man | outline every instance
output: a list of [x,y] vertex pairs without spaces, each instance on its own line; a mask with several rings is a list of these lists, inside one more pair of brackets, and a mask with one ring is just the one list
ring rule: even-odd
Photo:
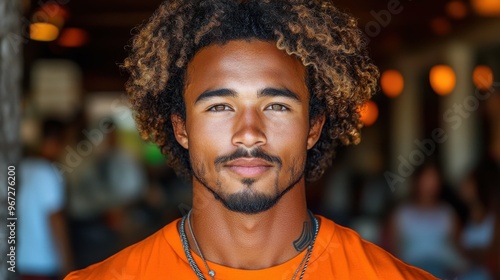
[[431,275],[403,263],[376,246],[361,239],[356,233],[320,216],[314,216],[306,209],[305,180],[314,180],[320,177],[331,161],[336,145],[358,143],[360,124],[357,108],[373,94],[379,73],[365,53],[362,39],[353,19],[339,11],[326,1],[180,0],[165,1],[133,40],[132,53],[123,66],[132,74],[127,86],[140,134],[158,144],[177,172],[191,178],[193,187],[193,209],[188,215],[171,223],[155,234],[100,263],[69,275],[66,279],[435,279]]
[[40,143],[34,154],[30,154],[21,161],[20,168],[20,185],[18,193],[18,206],[19,223],[17,240],[18,248],[18,266],[21,280],[45,280],[60,279],[74,268],[65,214],[63,213],[65,204],[65,184],[52,163],[58,160],[64,147],[66,128],[65,124],[55,119],[47,119],[42,122]]

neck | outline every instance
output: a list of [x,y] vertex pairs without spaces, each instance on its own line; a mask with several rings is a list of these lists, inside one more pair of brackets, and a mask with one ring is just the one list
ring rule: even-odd
[[[191,219],[194,233],[204,256],[209,261],[230,267],[242,269],[263,269],[286,262],[306,249],[313,236],[314,230],[312,222],[308,214],[305,197],[305,184],[303,179],[281,198],[277,204],[267,211],[257,214],[244,214],[231,211],[227,209],[201,184],[194,182],[193,195],[194,205]],[[189,246],[198,254],[193,241],[188,231]]]

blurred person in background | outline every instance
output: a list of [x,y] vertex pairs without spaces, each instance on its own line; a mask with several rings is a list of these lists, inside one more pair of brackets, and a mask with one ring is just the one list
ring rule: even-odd
[[[490,273],[493,279],[500,279],[500,203],[500,153],[500,92],[497,82],[493,88],[487,89],[491,93],[484,105],[484,144],[482,157],[478,165],[475,169],[464,182],[461,193],[463,201],[467,203],[469,211],[468,221],[462,237],[462,246],[466,255],[476,266],[472,268],[472,272],[478,273],[485,270]],[[479,235],[481,230],[484,240],[472,242],[472,234]],[[486,232],[492,232],[491,240],[487,240]],[[496,222],[491,222],[494,215]]]
[[[131,230],[129,216],[131,207],[137,202],[144,198],[147,185],[146,175],[140,162],[127,150],[121,146],[116,125],[109,117],[101,120],[110,119],[106,123],[106,132],[96,130],[97,128],[87,129],[95,134],[92,149],[88,156],[73,155],[80,158],[80,163],[72,170],[68,179],[70,187],[68,208],[71,222],[72,239],[74,243],[76,267],[83,267],[108,257],[131,242],[133,242],[135,231]],[[91,143],[89,139],[79,139]],[[77,147],[79,143],[74,143],[73,147]],[[85,133],[90,137],[91,133]]]
[[459,279],[470,280],[485,280],[494,279],[495,261],[498,254],[494,247],[494,236],[500,234],[500,232],[495,232],[498,228],[498,217],[496,211],[495,204],[496,192],[500,185],[499,175],[494,165],[485,162],[470,174],[464,181],[461,187],[460,194],[468,209],[468,216],[464,227],[461,234],[460,243],[463,254],[469,262],[469,269],[461,275]]
[[427,162],[414,172],[414,183],[412,187],[410,200],[401,204],[393,214],[391,224],[392,243],[390,246],[397,256],[406,262],[430,272],[439,278],[454,277],[459,270],[466,264],[459,254],[456,245],[458,240],[459,230],[459,224],[457,216],[453,208],[441,199],[442,185],[441,173],[435,163]]
[[65,206],[65,187],[63,179],[52,162],[58,161],[64,147],[65,131],[65,126],[62,122],[55,120],[45,120],[42,125],[42,135],[39,146],[34,154],[27,157],[20,162],[20,181],[18,205],[19,224],[17,240],[18,244],[18,265],[22,280],[47,280],[60,279],[66,273],[74,268],[66,224],[66,218],[63,213]]

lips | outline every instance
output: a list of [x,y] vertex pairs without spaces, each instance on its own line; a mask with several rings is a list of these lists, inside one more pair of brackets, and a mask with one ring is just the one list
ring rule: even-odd
[[233,172],[243,177],[253,177],[258,176],[262,174],[271,169],[272,165],[268,162],[261,159],[255,158],[240,158],[229,162],[224,166]]

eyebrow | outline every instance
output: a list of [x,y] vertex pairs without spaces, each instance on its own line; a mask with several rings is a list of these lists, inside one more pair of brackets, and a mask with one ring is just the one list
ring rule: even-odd
[[284,89],[274,88],[266,88],[261,90],[260,90],[258,94],[258,97],[283,97],[292,99],[296,101],[300,102],[300,100],[299,95],[285,88]]
[[[300,103],[299,95],[287,89],[273,88],[265,88],[258,91],[258,97],[283,97],[291,99]],[[233,90],[225,88],[221,88],[223,89],[208,90],[199,95],[196,100],[195,104],[208,99],[215,97],[228,97],[226,96],[234,97],[238,96],[237,92]]]
[[237,96],[237,93],[234,91],[229,89],[224,88],[222,89],[212,90],[208,90],[204,92],[198,96],[195,102],[195,104],[197,103],[213,97],[224,97],[228,96],[235,97]]

